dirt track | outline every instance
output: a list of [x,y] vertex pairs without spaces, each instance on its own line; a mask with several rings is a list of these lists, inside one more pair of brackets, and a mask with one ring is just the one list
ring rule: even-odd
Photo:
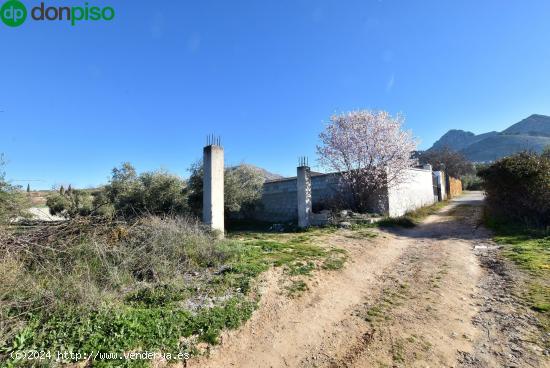
[[347,249],[351,258],[344,270],[319,273],[307,281],[310,290],[297,299],[288,299],[281,290],[281,275],[273,270],[267,273],[261,288],[262,296],[260,308],[242,329],[224,335],[221,345],[211,350],[209,358],[203,357],[189,362],[188,367],[477,367],[550,367],[548,358],[543,350],[537,323],[529,311],[510,295],[522,276],[498,256],[498,251],[479,222],[480,194],[470,193],[429,218],[419,227],[392,232],[380,231],[375,239],[350,239],[340,232],[327,239],[329,243]]

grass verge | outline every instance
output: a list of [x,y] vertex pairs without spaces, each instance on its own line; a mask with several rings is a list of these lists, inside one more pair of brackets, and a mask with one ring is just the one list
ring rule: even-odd
[[399,217],[391,218],[385,218],[377,223],[378,226],[385,227],[398,227],[411,228],[416,226],[422,222],[425,218],[437,212],[447,205],[449,201],[442,201],[431,205],[419,208],[413,211],[408,212],[404,215]]
[[519,226],[494,221],[490,219],[486,219],[486,224],[494,232],[494,240],[499,244],[503,246],[502,254],[515,263],[529,275],[527,283],[527,287],[523,292],[523,297],[532,309],[538,312],[546,331],[550,331],[550,234],[542,230],[532,229]]

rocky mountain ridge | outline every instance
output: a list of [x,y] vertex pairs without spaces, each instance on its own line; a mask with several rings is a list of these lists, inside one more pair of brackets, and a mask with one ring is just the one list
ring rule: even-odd
[[462,153],[470,160],[476,162],[484,162],[493,161],[512,154],[526,150],[530,151],[541,152],[546,146],[550,146],[550,116],[534,114],[500,132],[494,131],[477,135],[468,131],[453,129],[444,134],[429,150],[435,150],[447,147],[448,148]]

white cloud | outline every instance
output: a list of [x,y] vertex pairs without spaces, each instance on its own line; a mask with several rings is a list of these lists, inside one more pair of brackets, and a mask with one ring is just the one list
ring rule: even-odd
[[392,73],[389,79],[386,84],[386,92],[391,92],[391,91],[393,88],[395,81],[395,75],[396,74]]

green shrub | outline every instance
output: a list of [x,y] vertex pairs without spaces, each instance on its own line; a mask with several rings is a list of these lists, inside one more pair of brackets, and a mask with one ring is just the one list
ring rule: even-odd
[[90,215],[93,211],[93,196],[89,191],[72,189],[69,191],[63,192],[63,194],[57,193],[50,195],[47,199],[46,204],[49,209],[51,215],[59,215],[67,217],[84,216]]
[[526,225],[531,225],[539,227],[550,226],[550,157],[525,152],[501,159],[479,173],[483,180],[486,193],[486,202],[489,215],[497,219],[509,221],[518,221]]
[[464,190],[477,191],[482,190],[483,188],[483,180],[479,177],[476,175],[466,175],[461,178],[463,187]]
[[137,217],[143,215],[180,215],[188,213],[187,196],[187,186],[184,180],[175,175],[162,171],[147,172],[137,175],[135,170],[129,163],[125,163],[119,168],[114,168],[111,180],[97,195],[94,202],[98,208],[103,206],[105,212],[113,211],[117,215],[125,217]]
[[144,215],[182,215],[188,213],[186,182],[175,175],[162,171],[146,172],[138,175],[133,167],[128,163],[124,163],[120,168],[114,168],[110,183],[99,190],[75,190],[70,187],[66,191],[62,186],[58,193],[52,195],[48,198],[47,205],[50,209],[51,214],[58,215],[63,215],[70,218],[77,216],[96,215],[107,217],[119,216],[127,218],[132,218]]
[[6,180],[4,171],[2,170],[5,163],[3,155],[0,155],[0,225],[4,224],[17,217],[24,217],[28,216],[27,209],[30,205],[29,202],[20,187],[12,185]]
[[463,175],[461,178],[464,190],[469,190],[476,191],[483,190],[483,179],[479,175],[480,172],[490,166],[489,164],[477,163],[474,166],[476,172]]
[[228,168],[225,172],[224,178],[225,198],[225,205],[226,211],[230,213],[241,212],[246,213],[254,209],[261,197],[265,179],[263,175],[257,168],[247,165],[239,165],[239,166]]

